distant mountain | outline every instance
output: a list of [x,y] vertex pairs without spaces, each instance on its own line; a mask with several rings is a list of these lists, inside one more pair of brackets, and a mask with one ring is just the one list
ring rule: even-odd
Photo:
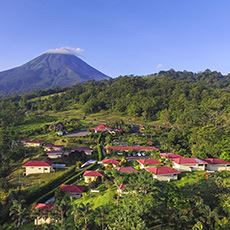
[[83,61],[78,57],[70,53],[47,52],[43,54],[23,65],[12,69],[0,72],[0,95],[4,96],[25,93],[58,87],[66,87],[74,85],[78,83],[90,80],[95,80],[97,81],[111,78],[92,67]]

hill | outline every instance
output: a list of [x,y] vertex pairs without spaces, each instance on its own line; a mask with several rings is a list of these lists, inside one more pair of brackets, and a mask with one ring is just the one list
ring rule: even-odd
[[34,59],[23,65],[6,71],[0,72],[0,95],[4,96],[25,93],[54,88],[61,87],[68,87],[76,84],[82,82],[90,80],[102,80],[109,79],[109,77],[92,67],[83,61],[78,57],[70,53],[57,53],[48,52],[39,56]]
[[[105,172],[106,176],[102,183],[92,185],[100,193],[92,193],[90,188],[80,199],[65,200],[63,194],[59,193],[59,186],[63,183],[67,184],[86,185],[81,174],[89,168],[79,169],[79,163],[83,164],[88,159],[99,159],[100,146],[115,145],[152,145],[160,148],[160,152],[172,152],[188,157],[197,157],[201,159],[212,157],[217,157],[230,161],[230,122],[230,94],[228,77],[224,76],[217,77],[215,72],[207,72],[196,74],[190,74],[183,72],[169,71],[143,77],[122,77],[108,81],[88,81],[60,91],[49,90],[28,95],[6,98],[0,101],[0,217],[0,224],[5,223],[2,228],[7,230],[11,223],[15,225],[15,215],[9,215],[12,210],[23,210],[22,215],[28,225],[24,229],[33,229],[34,214],[33,209],[35,203],[44,202],[55,194],[56,200],[55,206],[60,210],[77,210],[77,215],[82,208],[89,207],[90,212],[79,217],[76,224],[72,219],[73,215],[66,215],[67,219],[63,219],[63,224],[71,223],[82,228],[84,217],[90,218],[89,229],[101,229],[98,219],[94,222],[90,217],[100,218],[103,210],[104,225],[116,230],[123,224],[123,229],[129,229],[132,223],[139,224],[144,227],[137,229],[150,229],[154,226],[158,229],[191,229],[195,226],[205,226],[204,229],[229,229],[229,213],[227,209],[229,198],[229,172],[209,173],[203,171],[181,173],[178,181],[165,182],[153,180],[152,175],[140,169],[135,160],[132,162],[124,160],[122,164],[136,168],[142,173],[120,177],[115,173],[108,171],[100,164],[92,165],[95,169]],[[65,163],[68,169],[61,169],[47,175],[43,174],[23,176],[23,163],[30,160],[47,160],[47,156],[42,147],[34,148],[27,148],[20,144],[20,140],[27,138],[40,141],[46,144],[50,143],[64,146],[65,151],[79,147],[87,146],[93,149],[93,155],[89,156],[80,153],[50,160],[55,163]],[[92,132],[87,136],[83,135],[75,135],[91,129],[100,123],[105,123],[110,127],[123,129],[123,133],[112,134],[108,133],[101,134]],[[124,181],[128,192],[141,187],[141,191],[118,197],[116,184]],[[124,159],[124,155],[120,156],[113,153],[106,156]],[[151,152],[150,157],[160,159],[157,152]],[[171,162],[163,159],[162,163],[170,166]],[[55,209],[55,218],[61,218],[58,213]],[[209,222],[213,222],[213,227],[210,228]],[[183,216],[189,212],[188,219]],[[27,210],[32,210],[29,216]],[[59,135],[61,129],[64,134]]]

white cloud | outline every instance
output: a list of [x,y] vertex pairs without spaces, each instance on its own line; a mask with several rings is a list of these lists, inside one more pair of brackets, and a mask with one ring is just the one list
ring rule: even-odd
[[157,64],[156,67],[158,69],[162,68],[163,66],[163,64]]
[[64,47],[60,47],[62,48],[50,49],[48,50],[44,53],[49,53],[64,54],[70,54],[78,56],[81,56],[84,51],[82,48],[78,48]]

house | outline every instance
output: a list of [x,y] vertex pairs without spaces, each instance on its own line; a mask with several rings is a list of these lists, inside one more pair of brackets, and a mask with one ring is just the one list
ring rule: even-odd
[[160,153],[160,155],[161,157],[170,159],[179,158],[184,157],[180,155],[179,154],[169,153]]
[[161,181],[166,181],[177,180],[178,178],[178,174],[180,174],[180,172],[175,169],[171,168],[172,167],[163,166],[162,167],[146,168],[147,171],[153,174],[153,178]]
[[135,173],[139,172],[132,167],[132,166],[128,166],[124,167],[121,167],[117,168],[117,171],[121,173],[129,173],[127,174],[131,173]]
[[77,147],[73,149],[72,149],[71,153],[78,152],[84,152],[85,155],[92,155],[93,151],[94,150],[88,147]]
[[50,224],[52,221],[51,217],[49,217],[49,213],[54,207],[54,205],[53,204],[39,203],[37,204],[36,204],[34,208],[35,208],[36,212],[37,210],[39,214],[37,216],[34,221],[34,225],[37,225]]
[[218,158],[207,158],[203,160],[207,163],[206,168],[207,170],[212,171],[223,171],[225,170],[230,171],[230,162],[228,161],[223,160]]
[[103,177],[103,173],[102,175],[99,171],[91,171],[87,170],[89,171],[85,171],[83,175],[85,182],[86,183],[90,183],[94,182],[98,180],[98,178],[102,178]]
[[119,145],[121,146],[107,146],[105,147],[106,151],[108,154],[112,152],[113,151],[123,151],[127,152],[132,151],[157,151],[160,149],[154,146],[138,146],[140,145],[132,146],[123,146]]
[[50,151],[52,152],[48,152],[46,153],[48,158],[53,159],[61,158],[63,155],[63,153],[59,151]]
[[53,152],[51,151],[58,152],[63,151],[64,146],[60,145],[46,144],[44,147],[44,151],[47,152]]
[[20,142],[26,147],[40,147],[42,145],[42,141],[38,140],[35,140],[25,139]]
[[173,158],[171,159],[173,164],[173,168],[183,171],[192,171],[201,170],[205,170],[207,163],[204,161],[197,158],[187,158],[181,157],[179,158]]
[[97,133],[111,131],[112,129],[108,126],[104,124],[100,124],[94,128],[93,129],[94,132]]
[[103,159],[102,162],[103,166],[108,167],[110,165],[114,166],[112,167],[117,167],[119,164],[121,162],[115,159]]
[[85,187],[81,186],[71,185],[62,184],[60,187],[60,190],[65,193],[74,198],[78,198],[82,197],[82,193],[85,191]]
[[136,161],[140,164],[140,168],[143,169],[147,167],[156,166],[161,164],[162,163],[158,160],[154,159],[141,159]]
[[119,128],[114,128],[114,129],[104,124],[99,124],[99,125],[92,129],[95,133],[108,132],[112,134],[121,133],[123,132],[123,129]]
[[46,161],[30,161],[26,162],[23,166],[25,169],[25,174],[26,176],[31,174],[48,173],[53,172],[54,170],[51,163]]

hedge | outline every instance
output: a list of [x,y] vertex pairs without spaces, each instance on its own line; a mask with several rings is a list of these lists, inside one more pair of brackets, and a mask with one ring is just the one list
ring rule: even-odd
[[61,184],[63,183],[68,184],[74,183],[79,177],[80,176],[86,171],[86,170],[91,169],[97,164],[93,163],[95,164],[90,165],[82,170],[81,170],[75,175],[59,184],[54,188],[47,193],[42,196],[41,196],[36,200],[35,201],[36,203],[40,202],[44,202],[53,196],[54,196],[56,190],[60,185]]
[[52,190],[61,184],[65,181],[72,177],[76,172],[75,171],[75,166],[71,166],[69,169],[60,176],[52,181],[47,183],[47,184],[41,186],[36,189],[28,191],[25,195],[24,199],[28,205],[34,203],[37,199],[37,198],[42,196],[46,193],[47,193],[51,190]]

